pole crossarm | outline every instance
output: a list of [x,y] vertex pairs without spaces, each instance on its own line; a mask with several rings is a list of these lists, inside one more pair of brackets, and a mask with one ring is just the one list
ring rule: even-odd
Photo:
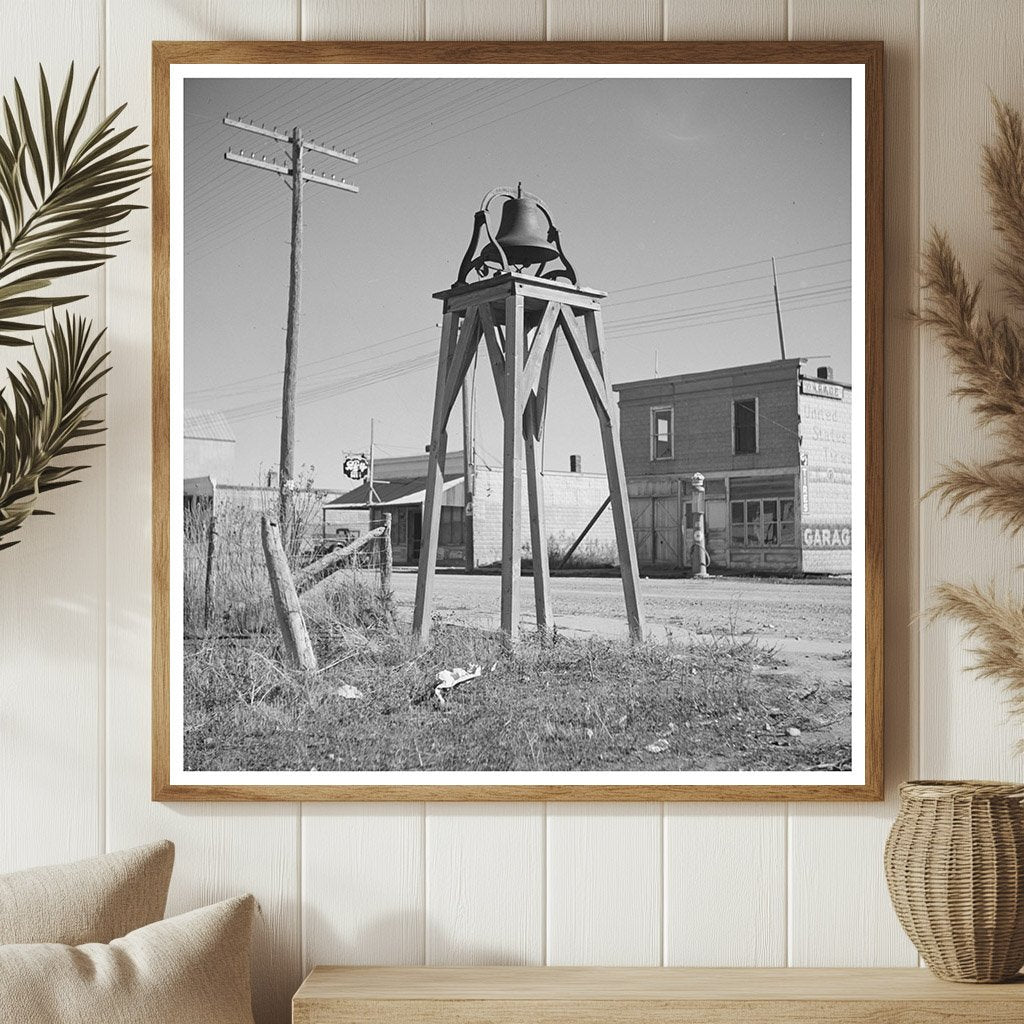
[[303,147],[311,151],[358,165],[359,161],[357,156],[346,151],[341,151],[326,147],[318,143],[310,142],[304,142]]
[[[226,116],[223,120],[223,124],[282,142],[288,143],[292,141],[291,136],[276,129],[268,129],[263,125],[257,125],[251,122],[246,122]],[[354,164],[358,164],[359,160],[357,156],[346,151],[333,149],[311,141],[303,140],[302,148]]]
[[[284,176],[291,177],[292,172],[291,168],[263,158],[252,157],[230,151],[225,153],[225,158],[230,161],[255,167],[259,169],[271,171]],[[327,177],[311,172],[303,171],[301,175],[302,180],[325,185],[358,194],[359,188],[343,179],[339,180],[332,177]]]
[[227,126],[236,128],[283,142],[291,142],[290,135],[279,131],[275,129],[269,129],[264,126],[231,118],[227,116],[223,118],[222,123]]

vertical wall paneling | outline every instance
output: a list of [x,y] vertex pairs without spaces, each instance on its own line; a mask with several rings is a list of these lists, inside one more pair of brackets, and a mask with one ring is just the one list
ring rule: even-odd
[[422,964],[425,958],[423,804],[356,803],[343,805],[307,804],[302,807],[302,937],[304,972],[317,963],[366,964]]
[[415,40],[423,37],[426,0],[347,0],[343,3],[333,0],[300,0],[302,7],[302,38],[314,40],[345,39]]
[[715,4],[703,0],[665,0],[665,39],[720,40],[786,39],[786,22],[787,0],[716,0]]
[[[425,899],[424,804],[367,803],[363,804],[308,804],[301,807],[302,833],[302,955],[304,972],[317,963],[389,964],[420,964],[425,962],[427,941]],[[306,39],[415,39],[423,37],[426,0],[358,0],[341,4],[331,0],[302,0],[302,34]]]
[[892,913],[882,870],[882,848],[896,808],[898,783],[916,773],[916,591],[912,583],[917,539],[913,516],[906,514],[916,503],[916,407],[917,337],[907,312],[916,305],[918,236],[917,207],[918,59],[918,0],[790,0],[790,26],[792,39],[883,39],[886,44],[886,404],[887,573],[886,600],[886,772],[889,796],[885,804],[832,806],[795,804],[790,806],[790,955],[793,966],[846,965],[908,966],[917,964],[917,955]]
[[425,34],[427,39],[457,39],[540,40],[545,38],[545,0],[520,0],[516,3],[510,3],[506,0],[426,0],[426,25]]
[[[758,966],[784,965],[786,961],[786,807],[779,805],[756,804],[719,806],[666,803],[665,808],[664,879],[665,963],[680,965],[728,964]],[[665,38],[706,39],[785,39],[785,0],[734,0],[714,5],[683,0],[667,0],[665,7]]]
[[[969,276],[985,280],[982,301],[999,308],[1000,287],[991,267],[996,245],[979,176],[981,148],[995,133],[989,93],[1024,108],[1024,83],[1021,78],[1021,44],[1024,37],[1024,6],[1014,0],[990,0],[982,6],[963,0],[926,3],[921,23],[921,223],[925,232],[933,225],[946,231]],[[997,682],[978,679],[966,670],[971,661],[959,624],[943,620],[923,627],[921,647],[921,768],[928,776],[1021,779],[1021,762],[1013,747],[1023,739],[1020,719],[1009,719],[1003,692]],[[1015,585],[1020,600],[1021,575],[1017,568],[1024,560],[1024,541],[1011,541],[996,523],[979,524],[974,517],[956,514],[942,519],[934,497],[921,504],[921,603],[927,608],[931,588],[939,581],[994,583],[1001,591]],[[989,449],[990,441],[964,403],[948,397],[952,379],[938,340],[922,331],[920,465],[922,490],[930,485],[940,467],[957,459],[969,460]]]
[[[45,495],[39,505],[55,515],[32,518],[14,535],[20,543],[0,553],[0,778],[0,823],[0,871],[91,855],[102,851],[103,833],[102,697],[104,684],[104,653],[105,453],[101,450],[84,455],[91,468],[78,475],[81,484]],[[86,0],[70,9],[59,0],[41,0],[16,31],[5,31],[0,46],[0,91],[13,102],[13,78],[19,79],[33,114],[37,111],[38,65],[43,64],[53,91],[58,97],[70,62],[77,64],[78,97],[103,55],[103,0]],[[71,291],[91,297],[68,308],[103,325],[103,271],[75,278]],[[0,348],[0,385],[7,391],[6,368],[21,360],[33,365],[28,348]],[[96,123],[102,100],[94,97],[91,123]],[[31,337],[45,349],[42,331]],[[61,24],[65,30],[55,36],[53,25]]]
[[642,0],[629,4],[613,0],[547,0],[547,37],[552,40],[659,40],[663,34],[663,0]]
[[547,829],[547,959],[553,965],[616,965],[655,966],[662,963],[663,897],[662,804],[548,804]]
[[[260,1024],[281,1024],[288,1019],[289,998],[298,978],[298,811],[296,805],[172,805],[151,803],[149,794],[150,554],[150,314],[151,231],[146,214],[132,219],[132,243],[118,256],[108,274],[109,343],[115,357],[108,404],[109,430],[107,606],[108,652],[108,837],[112,849],[163,835],[176,841],[178,854],[170,905],[172,912],[245,890],[255,893],[263,912],[255,943],[256,1008]],[[299,11],[294,0],[277,0],[244,6],[221,0],[199,4],[162,4],[107,0],[107,103],[128,102],[128,116],[139,122],[143,139],[150,138],[150,39],[295,38]]]
[[755,804],[665,804],[665,964],[682,966],[784,966],[786,962],[786,806]]
[[425,960],[429,964],[543,964],[545,955],[544,894],[544,805],[540,804],[427,804],[425,881],[427,914]]

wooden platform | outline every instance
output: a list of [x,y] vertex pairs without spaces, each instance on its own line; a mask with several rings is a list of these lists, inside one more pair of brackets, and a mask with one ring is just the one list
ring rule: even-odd
[[1024,1021],[1024,981],[998,985],[975,985],[944,982],[922,969],[745,969],[542,967],[396,968],[323,966],[314,969],[293,999],[293,1024],[494,1024],[635,1024],[823,1024],[989,1024]]

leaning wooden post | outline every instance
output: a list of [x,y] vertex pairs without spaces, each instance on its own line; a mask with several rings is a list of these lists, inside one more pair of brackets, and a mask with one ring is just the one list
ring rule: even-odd
[[382,554],[380,572],[381,600],[384,613],[391,616],[393,610],[392,572],[393,564],[392,535],[392,514],[385,512],[383,516]]
[[208,530],[208,539],[205,580],[204,621],[204,627],[209,627],[213,612],[217,579],[216,564],[217,532],[217,523],[216,514],[211,512]]
[[283,548],[278,524],[265,514],[261,523],[262,542],[275,609],[282,635],[287,659],[292,666],[307,671],[315,671],[318,666],[303,616],[291,571]]

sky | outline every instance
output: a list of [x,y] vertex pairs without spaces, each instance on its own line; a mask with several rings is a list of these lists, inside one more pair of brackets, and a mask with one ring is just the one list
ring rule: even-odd
[[[787,354],[833,365],[837,380],[851,379],[850,85],[837,79],[195,79],[186,81],[184,111],[184,405],[224,411],[237,437],[234,483],[251,483],[277,463],[288,285],[291,196],[282,176],[224,160],[228,148],[285,162],[285,145],[220,123],[225,115],[287,130],[296,125],[320,144],[357,153],[358,166],[308,152],[307,169],[358,184],[359,194],[306,184],[295,459],[325,488],[346,483],[340,468],[346,453],[367,451],[372,418],[377,457],[420,454],[429,440],[442,304],[431,296],[454,282],[482,198],[491,188],[519,183],[545,201],[582,285],[609,292],[604,304],[608,369],[614,382],[764,361],[780,356],[769,258],[776,257]],[[571,358],[565,353],[555,359],[544,451],[545,469],[568,470],[570,453],[582,455],[585,471],[603,469],[597,421]],[[478,458],[499,465],[501,421],[487,365],[478,376]],[[458,405],[449,430],[450,450],[462,446]]]

